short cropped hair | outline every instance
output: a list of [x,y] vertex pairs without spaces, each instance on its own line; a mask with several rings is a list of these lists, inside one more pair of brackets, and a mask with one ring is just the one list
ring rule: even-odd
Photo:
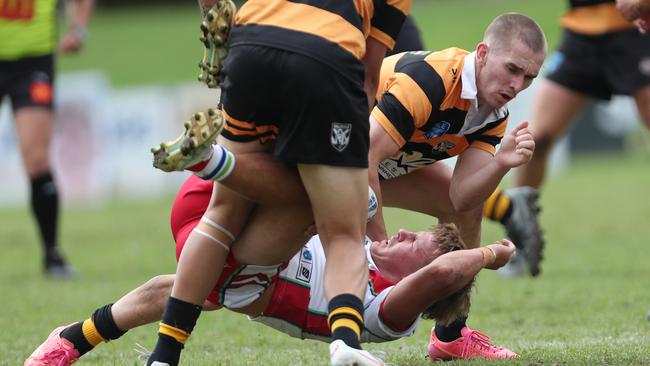
[[493,20],[487,28],[484,34],[483,41],[490,47],[497,49],[509,46],[514,39],[518,40],[535,53],[547,53],[547,42],[543,31],[536,21],[530,17],[519,13],[510,12],[500,15]]
[[[470,304],[470,294],[476,279],[472,279],[469,283],[455,293],[429,306],[422,314],[422,318],[427,319],[435,319],[438,324],[447,325],[460,318],[465,317],[469,314]],[[452,223],[447,223],[443,224],[438,224],[432,227],[431,230],[438,244],[438,249],[442,254],[467,248],[461,237],[458,228]]]

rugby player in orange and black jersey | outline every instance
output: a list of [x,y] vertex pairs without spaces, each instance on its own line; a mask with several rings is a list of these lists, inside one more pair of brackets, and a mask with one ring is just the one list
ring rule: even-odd
[[569,7],[560,20],[563,30],[561,44],[549,57],[546,63],[546,78],[540,83],[532,109],[533,127],[537,144],[537,150],[531,161],[515,175],[514,185],[540,188],[544,180],[548,157],[556,140],[563,135],[574,119],[593,99],[609,100],[614,95],[629,95],[633,97],[640,116],[646,127],[650,128],[650,37],[640,33],[633,22],[627,20],[618,9],[616,0],[572,0],[567,2]]
[[[399,177],[433,164],[437,161],[458,155],[470,147],[476,147],[494,155],[496,146],[503,137],[508,119],[508,112],[506,106],[490,111],[489,115],[478,111],[478,106],[475,70],[475,54],[458,48],[451,48],[438,52],[420,51],[403,53],[386,58],[382,66],[379,89],[376,96],[378,103],[371,113],[371,145],[369,154],[370,166],[370,184],[375,191],[381,191],[378,180],[387,180]],[[379,216],[368,224],[368,234],[373,240],[386,234],[381,211]],[[440,201],[436,217],[449,210],[442,208],[443,202],[448,202],[447,193],[440,193],[443,197],[435,201]],[[464,240],[472,245],[475,241],[465,235]],[[384,204],[381,192],[379,196],[380,207]],[[434,213],[432,208],[424,210],[430,214]],[[421,191],[422,196],[429,196],[428,192]],[[448,190],[438,186],[437,190]]]
[[[334,217],[354,215],[361,200],[349,200],[341,193],[358,191],[367,174],[369,141],[369,113],[378,84],[379,72],[386,50],[392,48],[411,6],[411,0],[249,0],[238,11],[231,36],[229,53],[224,69],[225,78],[222,88],[222,110],[227,121],[221,137],[234,142],[274,141],[272,148],[275,159],[291,166],[297,165],[306,188],[315,211],[320,226],[338,228],[339,232],[330,241],[325,234],[322,241],[328,246],[328,257],[348,259],[330,261],[332,268],[325,277],[326,293],[330,294],[328,322],[332,331],[333,344],[342,340],[349,347],[360,349],[359,338],[363,323],[364,304],[357,295],[359,279],[366,276],[366,268],[359,267],[363,247],[349,248],[337,243],[357,241],[356,235],[365,233],[354,228],[356,221],[352,220],[344,225],[335,222]],[[328,176],[323,175],[318,180],[326,179],[329,192],[308,185],[313,165],[327,167]],[[336,174],[335,184],[346,187],[344,191],[329,183],[341,166],[348,172],[343,176]],[[324,205],[337,208],[337,216],[324,209]]]
[[[436,217],[442,222],[451,221],[459,224],[461,235],[470,248],[479,244],[483,203],[495,190],[503,177],[510,169],[526,163],[533,154],[534,144],[527,122],[520,123],[505,134],[509,113],[505,105],[530,84],[539,72],[546,53],[546,41],[542,30],[534,20],[522,14],[508,13],[497,17],[487,28],[482,42],[477,45],[475,53],[456,48],[451,48],[436,52],[408,52],[389,57],[383,62],[377,99],[378,103],[371,113],[370,121],[369,182],[378,199],[377,215],[368,223],[367,234],[373,241],[386,235],[382,212],[383,205],[420,212]],[[466,326],[466,318],[460,318],[447,325],[435,324],[435,335],[445,342],[453,342],[461,337],[461,329]],[[453,168],[437,161],[459,155],[458,161]],[[497,152],[495,146],[501,142],[501,148]]]
[[[453,156],[463,155],[453,171],[453,176],[439,165],[406,180],[416,184],[413,180],[423,179],[429,182],[419,186],[410,199],[393,197],[391,205],[430,214],[439,218],[441,214],[455,215],[460,211],[467,211],[481,205],[497,186],[504,171],[523,163],[523,155],[510,161],[512,150],[498,155],[495,147],[504,136],[508,119],[507,103],[530,84],[537,75],[546,51],[546,41],[540,27],[531,19],[520,14],[510,13],[496,18],[486,32],[486,41],[479,43],[475,52],[452,48],[437,52],[408,52],[386,58],[382,66],[379,89],[377,93],[378,104],[371,113],[370,178],[372,189],[381,193],[378,180],[390,180],[393,187],[392,180]],[[385,235],[380,212],[368,226],[369,236],[373,239]],[[478,242],[480,222],[462,238],[471,246]],[[517,132],[530,137],[527,125],[515,127]],[[517,38],[507,35],[512,27],[519,27]],[[433,189],[431,179],[436,180],[438,187]],[[507,164],[500,163],[509,160]]]
[[600,34],[608,32],[621,30],[630,28],[630,23],[624,19],[618,10],[615,5],[616,0],[569,0],[569,9],[562,17],[561,21],[562,27],[577,33],[586,34]]
[[[328,245],[329,270],[325,280],[326,291],[330,296],[330,321],[334,342],[356,349],[361,349],[358,339],[363,322],[363,303],[357,294],[364,290],[367,274],[362,243],[366,218],[355,216],[366,203],[369,138],[369,109],[373,104],[381,62],[387,49],[392,49],[413,0],[249,0],[237,12],[223,71],[221,104],[226,123],[218,142],[226,145],[234,152],[272,152],[276,160],[297,168],[310,197],[324,245]],[[156,360],[176,366],[182,348],[200,313],[199,289],[206,283],[176,281],[162,320],[158,343],[147,364],[152,365]],[[239,233],[246,218],[239,212],[250,212],[253,204],[238,195],[220,190],[219,196],[208,208],[206,216],[228,217],[228,224],[218,223],[230,232]],[[218,253],[209,253],[209,238],[192,236],[187,246],[202,252],[201,265],[181,258],[177,271],[179,278],[191,278],[220,274],[219,266],[201,267],[225,259]],[[273,142],[264,146],[243,143],[252,141]],[[182,334],[178,338],[167,337],[167,333]],[[172,296],[182,293],[182,298]],[[215,202],[227,201],[228,205]]]
[[[368,115],[378,83],[380,66],[387,49],[392,49],[404,21],[411,7],[411,0],[293,0],[249,0],[238,11],[231,36],[229,54],[224,70],[225,77],[222,89],[222,110],[226,118],[226,125],[222,134],[225,139],[238,142],[273,140],[273,154],[276,159],[291,166],[304,164],[366,169],[368,164],[369,132]],[[350,333],[344,324],[355,323],[362,327],[363,303],[348,289],[346,294],[338,294],[339,290],[327,290],[334,295],[330,304],[331,313],[339,314],[331,319],[334,339],[343,339],[347,345],[358,348],[358,332]],[[349,174],[340,184],[356,188],[356,175]],[[357,204],[346,200],[333,205],[352,211]],[[317,210],[318,204],[312,198],[312,204]],[[349,258],[355,258],[354,252],[349,252]],[[343,313],[340,309],[355,309]]]
[[[249,0],[238,11],[230,42],[230,53],[225,72],[231,78],[225,81],[223,87],[222,108],[227,121],[223,134],[227,139],[240,142],[277,140],[276,145],[285,148],[275,150],[276,158],[291,164],[321,162],[352,166],[366,166],[367,136],[367,117],[369,110],[358,101],[365,96],[373,106],[381,63],[386,50],[391,50],[410,9],[412,0],[349,0],[343,1],[303,0],[297,1],[275,0]],[[337,121],[348,121],[362,128],[353,128],[345,153],[330,146],[330,123]],[[308,132],[302,132],[287,145],[282,130],[289,131],[296,121],[305,120],[307,115],[309,120]],[[304,56],[328,66],[322,70],[290,62],[301,59],[291,53]],[[243,74],[240,70],[249,68],[248,63],[254,64],[250,68],[260,70],[260,63],[271,65],[262,72]],[[318,144],[321,148],[304,149],[305,141]],[[336,84],[322,93],[315,85]],[[290,98],[292,113],[287,115],[287,108],[277,107],[286,103]],[[249,87],[244,90],[238,88],[239,82]],[[379,49],[366,47],[375,44]],[[334,102],[325,101],[334,98]],[[365,90],[366,95],[359,94]]]
[[360,67],[360,60],[365,56],[365,39],[370,36],[382,42],[388,49],[392,49],[399,32],[411,6],[411,0],[382,0],[378,1],[362,0],[351,1],[313,0],[248,0],[237,13],[235,29],[232,34],[231,47],[246,44],[265,45],[310,56],[330,66],[346,75],[350,72],[347,66]]
[[[609,100],[613,94],[632,95],[638,92],[650,83],[650,38],[638,32],[635,25],[624,18],[617,8],[615,0],[569,0],[570,7],[560,20],[564,30],[560,48],[549,57],[547,78],[552,81],[575,92],[600,99]],[[648,119],[649,114],[642,111],[642,118]]]
[[[550,55],[545,65],[546,77],[539,82],[531,109],[531,126],[536,144],[536,150],[530,162],[517,170],[513,180],[514,189],[540,189],[545,179],[549,158],[555,142],[566,132],[579,114],[596,99],[608,100],[614,95],[632,95],[643,123],[650,128],[650,37],[639,32],[634,23],[627,20],[620,12],[615,0],[567,0],[568,8],[560,20],[563,30],[561,42],[557,50]],[[541,250],[532,256],[533,260],[531,268],[537,267],[534,257],[541,258]],[[509,271],[516,274],[519,270]],[[617,123],[613,120],[607,123]]]
[[459,154],[470,146],[477,147],[492,154],[504,134],[508,119],[508,109],[504,106],[495,110],[488,116],[480,116],[469,91],[475,89],[473,64],[464,68],[467,59],[472,64],[475,58],[467,51],[457,48],[452,48],[439,52],[410,52],[389,57],[384,62],[381,73],[380,86],[376,97],[379,102],[372,115],[400,147],[399,154],[380,163],[379,172],[382,179],[394,178],[433,163]]

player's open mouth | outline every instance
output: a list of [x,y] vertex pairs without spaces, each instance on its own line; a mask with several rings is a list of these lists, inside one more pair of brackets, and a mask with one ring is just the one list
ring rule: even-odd
[[506,93],[502,93],[502,92],[498,94],[502,97],[501,98],[505,100],[506,102],[511,100],[513,97],[510,95]]

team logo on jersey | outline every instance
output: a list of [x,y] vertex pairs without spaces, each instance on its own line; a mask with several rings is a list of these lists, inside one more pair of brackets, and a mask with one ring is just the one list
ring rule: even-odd
[[433,127],[426,132],[425,133],[425,137],[428,139],[438,137],[448,132],[448,131],[450,127],[450,123],[446,121],[441,121],[436,123]]
[[455,147],[456,145],[448,141],[443,141],[433,146],[433,151],[439,153],[443,153]]
[[342,152],[348,145],[350,137],[352,125],[349,123],[332,123],[331,128],[331,144],[337,151]]
[[302,253],[302,258],[307,261],[311,261],[312,259],[312,255],[310,251],[309,250],[305,248]]

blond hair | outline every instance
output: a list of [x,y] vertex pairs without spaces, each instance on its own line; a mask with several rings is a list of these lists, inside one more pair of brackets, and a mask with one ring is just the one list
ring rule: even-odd
[[[423,311],[422,318],[427,319],[435,319],[438,324],[447,325],[455,320],[468,315],[470,307],[470,293],[474,285],[475,279],[473,279],[461,289],[447,297],[436,302]],[[431,229],[438,245],[438,251],[444,254],[457,250],[461,250],[467,248],[461,237],[458,228],[452,223],[434,225]]]

